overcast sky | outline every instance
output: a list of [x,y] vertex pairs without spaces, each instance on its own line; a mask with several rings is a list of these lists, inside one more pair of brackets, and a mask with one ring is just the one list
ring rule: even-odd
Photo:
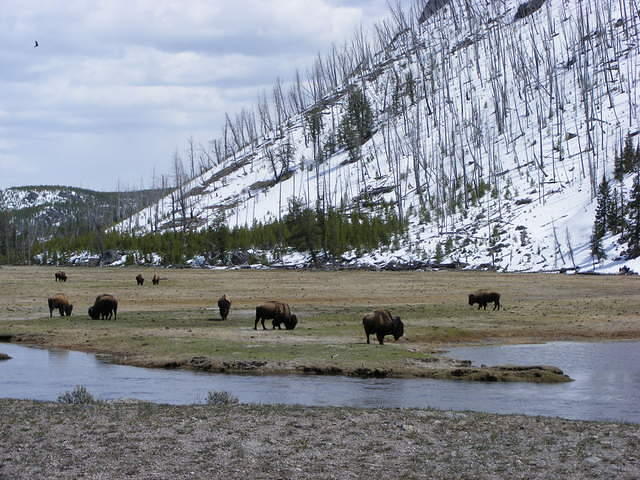
[[184,151],[189,136],[202,144],[218,136],[225,112],[233,115],[244,106],[252,106],[261,90],[270,90],[276,78],[290,81],[296,68],[305,72],[318,52],[326,52],[332,42],[339,44],[348,39],[359,25],[369,26],[387,14],[387,0],[1,0],[0,27],[0,187],[41,184],[62,184],[102,190],[149,187],[154,170],[157,176],[169,172],[174,151]]

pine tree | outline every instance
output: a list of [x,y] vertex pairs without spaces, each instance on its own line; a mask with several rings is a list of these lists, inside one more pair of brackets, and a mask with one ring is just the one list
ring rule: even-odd
[[596,233],[596,228],[594,224],[594,230],[592,234],[590,242],[591,250],[591,254],[593,258],[599,261],[606,256],[603,248],[602,241],[602,237],[599,237]]
[[607,227],[610,232],[615,235],[616,234],[621,233],[623,221],[622,216],[620,210],[620,206],[618,198],[618,192],[617,188],[615,188],[610,196],[608,204],[607,219]]
[[625,173],[630,173],[636,170],[638,162],[637,161],[636,151],[633,145],[633,141],[631,136],[627,135],[625,142],[624,148],[622,154],[622,162]]
[[621,156],[616,153],[615,157],[614,158],[614,176],[615,180],[621,183],[622,183],[624,177],[625,171],[622,156]]
[[358,160],[360,156],[360,148],[373,134],[373,114],[366,96],[360,89],[354,89],[349,94],[347,101],[347,109],[342,120],[339,130],[339,141],[349,152],[352,161]]
[[640,173],[637,173],[634,179],[633,186],[631,191],[627,209],[627,226],[625,238],[628,245],[628,257],[633,258],[640,256]]
[[604,175],[598,190],[596,211],[594,223],[594,229],[593,234],[599,241],[605,236],[609,226],[608,215],[610,210],[611,194],[608,181]]

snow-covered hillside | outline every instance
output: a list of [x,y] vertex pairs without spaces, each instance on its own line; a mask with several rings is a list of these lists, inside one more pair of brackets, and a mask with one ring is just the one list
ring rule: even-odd
[[23,187],[11,188],[4,190],[0,190],[0,202],[1,208],[8,210],[18,210],[39,207],[47,205],[66,202],[70,199],[81,199],[82,195],[82,191],[63,186],[57,187],[37,187]]
[[[595,268],[590,252],[597,186],[604,174],[611,179],[615,157],[627,135],[639,133],[640,19],[636,0],[546,0],[538,10],[519,8],[521,2],[510,0],[483,2],[452,0],[418,24],[415,10],[395,22],[385,47],[360,56],[368,61],[360,63],[337,89],[324,93],[322,100],[300,109],[265,135],[255,135],[249,144],[227,155],[224,162],[183,185],[173,193],[115,228],[138,233],[186,228],[204,228],[223,213],[230,227],[278,218],[287,211],[287,199],[295,196],[313,207],[320,200],[335,206],[354,206],[365,197],[390,201],[411,225],[397,250],[374,252],[358,262],[430,260],[441,250],[445,261],[458,261],[475,268],[490,267],[508,271],[530,271]],[[374,114],[374,131],[355,155],[336,145],[349,96],[356,88],[364,92]],[[605,238],[606,259],[595,266],[598,271],[617,271],[622,264],[616,238]],[[321,119],[318,138],[313,136],[310,119]],[[624,181],[629,190],[631,178]]]

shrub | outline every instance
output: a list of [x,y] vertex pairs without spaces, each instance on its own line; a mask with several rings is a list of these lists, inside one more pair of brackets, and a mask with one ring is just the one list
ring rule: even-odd
[[70,392],[66,392],[58,397],[57,401],[60,403],[77,405],[82,404],[84,405],[89,404],[97,404],[102,402],[93,397],[84,386],[78,385]]
[[207,405],[230,405],[239,403],[239,399],[235,396],[228,392],[224,391],[209,391],[207,395],[206,402]]

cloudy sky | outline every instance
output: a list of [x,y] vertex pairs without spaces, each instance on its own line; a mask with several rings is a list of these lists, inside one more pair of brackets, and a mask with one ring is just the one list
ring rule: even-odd
[[174,151],[184,151],[188,137],[202,144],[218,136],[225,112],[233,115],[244,106],[252,106],[261,90],[270,90],[276,78],[290,81],[296,68],[305,71],[317,53],[326,51],[332,42],[339,44],[348,39],[359,25],[367,27],[387,14],[387,0],[1,0],[0,29],[0,187],[41,184],[62,184],[102,190],[150,186],[152,176],[169,172]]

